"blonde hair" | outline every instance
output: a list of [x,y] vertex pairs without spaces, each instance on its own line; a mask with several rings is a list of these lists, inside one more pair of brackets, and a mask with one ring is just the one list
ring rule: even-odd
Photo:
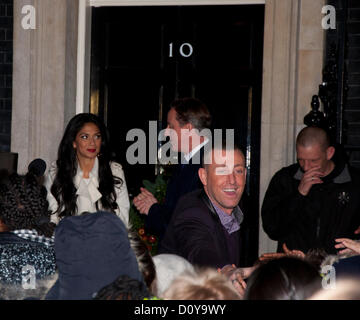
[[166,300],[240,300],[241,298],[228,278],[214,270],[209,268],[207,269],[198,269],[194,272],[186,272],[174,280],[169,288],[164,292],[163,297]]

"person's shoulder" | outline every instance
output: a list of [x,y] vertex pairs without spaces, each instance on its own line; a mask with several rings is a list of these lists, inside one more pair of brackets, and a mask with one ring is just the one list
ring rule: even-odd
[[360,168],[352,166],[348,164],[347,163],[347,168],[349,172],[351,179],[351,183],[354,184],[357,188],[360,184]]
[[37,241],[33,241],[29,239],[24,239],[15,235],[16,236],[7,239],[0,242],[0,248],[1,256],[8,255],[8,256],[17,255],[27,257],[42,257],[47,256],[50,260],[54,260],[55,254],[54,246],[43,243]]
[[27,243],[27,241],[26,240],[22,238],[17,236],[16,234],[12,232],[7,231],[5,232],[0,232],[0,245],[8,244],[21,243]]
[[299,165],[295,163],[288,166],[284,167],[277,171],[274,175],[274,177],[281,177],[288,176],[293,177],[299,168]]
[[201,203],[201,195],[203,191],[202,189],[197,189],[193,191],[192,191],[181,196],[178,201],[179,204],[188,205],[192,206],[197,204],[200,203]]
[[199,217],[203,216],[208,214],[208,209],[202,199],[202,195],[203,191],[202,189],[198,189],[196,190],[188,193],[182,196],[179,200],[175,210],[175,215],[179,217],[179,216],[184,217],[188,216],[195,217],[195,215]]

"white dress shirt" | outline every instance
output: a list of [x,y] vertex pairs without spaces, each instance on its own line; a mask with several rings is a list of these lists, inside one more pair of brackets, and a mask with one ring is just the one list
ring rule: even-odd
[[[89,179],[84,179],[82,169],[78,166],[76,175],[74,178],[74,184],[76,189],[77,201],[77,215],[79,215],[83,212],[97,212],[96,203],[102,196],[98,189],[99,185],[98,174],[98,159],[96,158],[93,168],[89,174]],[[122,167],[119,163],[111,162],[110,167],[113,175],[121,179],[123,183],[121,186],[115,185],[116,198],[116,202],[119,208],[114,211],[122,220],[127,228],[128,227],[130,203],[125,178]],[[57,170],[56,162],[53,162],[45,179],[44,184],[47,190],[47,199],[49,203],[49,209],[54,213],[58,207],[57,201],[51,193],[50,189],[53,183]],[[57,224],[60,220],[57,214],[53,214],[51,217],[51,221]],[[101,211],[101,202],[99,202],[99,208]]]

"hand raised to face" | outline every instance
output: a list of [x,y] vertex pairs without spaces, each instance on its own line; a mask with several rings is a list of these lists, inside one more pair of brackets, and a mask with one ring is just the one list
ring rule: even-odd
[[322,179],[320,178],[324,177],[324,175],[321,170],[320,172],[320,167],[317,166],[310,169],[304,173],[299,185],[298,188],[299,193],[305,196],[308,194],[311,188],[314,184],[319,184],[323,183]]

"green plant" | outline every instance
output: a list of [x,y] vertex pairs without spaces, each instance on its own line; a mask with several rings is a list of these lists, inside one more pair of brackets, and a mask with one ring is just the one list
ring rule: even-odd
[[[144,241],[152,255],[154,255],[157,253],[158,241],[157,237],[146,230],[145,225],[145,216],[139,213],[140,212],[136,209],[131,200],[131,205],[129,215],[129,219],[131,224],[133,228],[139,235],[143,241]],[[153,194],[160,204],[164,202],[166,191],[167,186],[167,182],[166,177],[162,174],[158,174],[154,182],[150,182],[149,180],[143,180],[143,184],[146,189]]]

